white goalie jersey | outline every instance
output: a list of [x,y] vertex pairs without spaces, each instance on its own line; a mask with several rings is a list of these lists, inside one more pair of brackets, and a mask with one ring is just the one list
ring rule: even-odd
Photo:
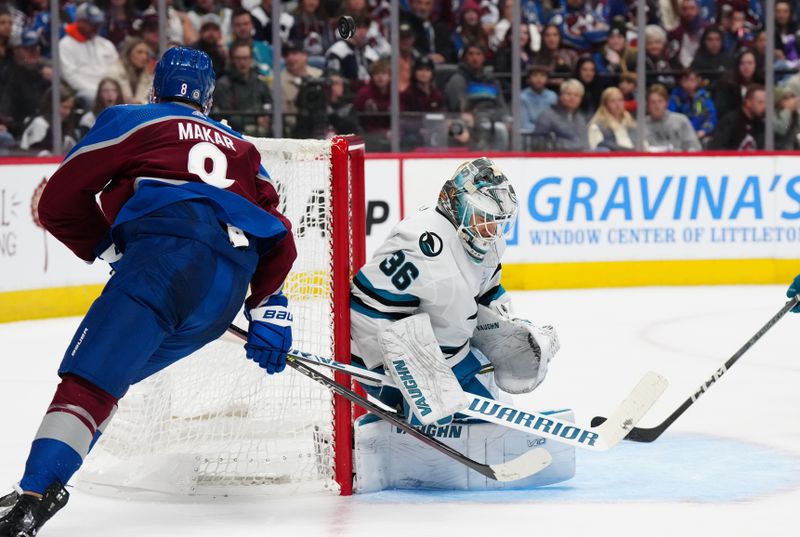
[[449,365],[453,367],[467,355],[476,325],[478,303],[487,306],[510,300],[500,284],[501,266],[499,261],[505,249],[505,240],[501,238],[495,242],[493,248],[479,265],[469,257],[452,223],[432,206],[422,210],[398,224],[372,258],[356,275],[351,285],[351,347],[353,356],[361,359],[370,370],[383,364],[378,335],[391,323],[422,311],[429,315],[435,337]]

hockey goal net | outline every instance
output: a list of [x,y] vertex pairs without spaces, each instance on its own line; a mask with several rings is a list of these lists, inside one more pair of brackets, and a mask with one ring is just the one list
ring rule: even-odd
[[[352,419],[350,403],[288,367],[282,374],[269,376],[245,356],[241,340],[225,336],[132,388],[76,478],[76,485],[92,492],[130,496],[156,492],[175,495],[222,496],[328,490],[342,494],[352,493]],[[338,137],[328,141],[306,140],[253,139],[277,188],[281,201],[281,210],[291,221],[299,255],[284,287],[294,316],[294,347],[349,363],[349,279],[364,261],[363,144],[355,137]],[[246,322],[241,314],[235,323],[246,328]],[[346,377],[337,372],[338,381],[347,384]]]

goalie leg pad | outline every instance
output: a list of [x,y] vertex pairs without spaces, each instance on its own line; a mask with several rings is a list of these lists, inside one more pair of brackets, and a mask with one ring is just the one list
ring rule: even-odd
[[[515,481],[505,482],[489,479],[445,457],[389,423],[367,414],[355,423],[355,489],[358,494],[390,489],[486,490],[509,489],[526,489],[543,486],[568,480],[575,475],[576,459],[574,447],[545,440],[535,435],[488,423],[454,423],[445,426],[425,425],[420,430],[475,460],[492,464],[510,461],[532,449],[543,447],[551,454],[553,460],[547,468],[527,478]],[[569,421],[573,420],[571,411],[560,411],[553,416]]]
[[468,403],[468,399],[452,370],[446,362],[433,332],[428,314],[421,313],[390,324],[379,336],[381,348],[386,370],[399,388],[417,420],[424,425],[432,424],[465,408]]

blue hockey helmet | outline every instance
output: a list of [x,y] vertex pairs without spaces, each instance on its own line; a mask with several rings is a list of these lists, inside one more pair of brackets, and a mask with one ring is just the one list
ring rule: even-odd
[[470,258],[477,263],[481,263],[494,244],[505,232],[508,225],[515,219],[517,208],[517,198],[513,188],[504,174],[490,158],[481,157],[461,164],[457,169],[452,178],[445,183],[440,193],[437,205],[440,212],[446,216],[457,229],[457,233]]
[[210,57],[204,52],[196,49],[184,47],[174,47],[166,51],[156,66],[151,95],[151,102],[160,102],[166,99],[174,99],[194,103],[200,106],[205,114],[210,112],[215,85],[215,74]]

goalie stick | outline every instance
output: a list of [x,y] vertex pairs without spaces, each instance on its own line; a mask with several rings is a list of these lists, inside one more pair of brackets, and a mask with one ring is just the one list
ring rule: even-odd
[[[653,428],[645,428],[633,427],[626,437],[630,441],[647,443],[655,441],[674,422],[701,396],[729,370],[739,359],[750,348],[789,311],[800,302],[800,294],[790,300],[735,353],[719,368],[713,374],[706,382],[702,384],[699,388],[662,422]],[[591,422],[592,426],[603,424],[607,418],[600,416],[595,416]]]
[[[394,425],[405,432],[454,460],[493,480],[502,481],[513,481],[529,477],[547,468],[552,461],[552,456],[545,448],[535,448],[512,460],[504,463],[494,464],[483,464],[473,460],[447,445],[434,438],[427,435],[409,424],[405,420],[369,401],[346,387],[341,385],[301,362],[295,354],[296,350],[292,349],[289,353],[287,359],[287,364],[300,373],[326,386],[334,392]],[[242,339],[247,340],[247,331],[231,324],[228,330]]]
[[[606,423],[592,429],[585,429],[577,426],[573,423],[560,420],[548,415],[520,410],[504,403],[468,393],[469,403],[460,413],[492,423],[536,435],[549,440],[593,451],[606,451],[621,441],[635,424],[639,421],[666,389],[667,380],[655,373],[649,372],[641,380]],[[394,380],[389,376],[295,349],[291,349],[289,354],[297,360],[338,370],[353,376],[394,387]]]

